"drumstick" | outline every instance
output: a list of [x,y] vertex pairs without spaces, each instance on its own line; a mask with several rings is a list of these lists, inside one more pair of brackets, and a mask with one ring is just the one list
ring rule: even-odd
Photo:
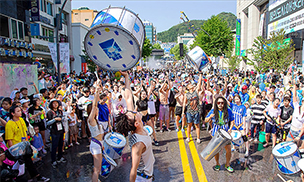
[[284,182],[288,182],[279,174],[276,175]]

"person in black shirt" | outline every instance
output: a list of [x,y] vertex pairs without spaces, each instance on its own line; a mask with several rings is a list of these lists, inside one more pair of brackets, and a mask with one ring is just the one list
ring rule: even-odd
[[292,117],[294,110],[290,105],[290,97],[286,96],[283,101],[284,105],[280,107],[281,109],[281,123],[280,134],[281,132],[280,138],[281,136],[280,141],[286,141],[286,137],[290,129],[291,124],[290,123],[292,119]]
[[33,106],[28,109],[30,123],[35,126],[38,126],[39,128],[40,133],[42,136],[42,138],[45,146],[45,129],[46,131],[44,120],[44,112],[45,112],[41,106],[40,107],[40,103],[41,103],[39,98],[34,98],[33,101]]

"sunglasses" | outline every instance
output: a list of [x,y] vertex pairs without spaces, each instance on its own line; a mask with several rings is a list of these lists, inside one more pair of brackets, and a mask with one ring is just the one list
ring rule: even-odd
[[217,102],[218,105],[224,105],[224,102]]

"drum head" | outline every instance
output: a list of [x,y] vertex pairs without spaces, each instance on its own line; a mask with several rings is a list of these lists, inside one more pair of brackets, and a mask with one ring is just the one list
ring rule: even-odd
[[221,135],[230,140],[232,140],[232,138],[230,134],[224,130],[222,129],[220,129],[218,130]]
[[114,148],[122,148],[126,145],[126,141],[125,137],[121,134],[114,132],[110,132],[112,133],[107,133],[104,138],[104,141],[110,146]]
[[150,135],[153,133],[153,128],[151,126],[147,125],[143,127],[147,132],[149,136]]
[[295,153],[298,148],[296,144],[292,142],[282,142],[278,144],[273,148],[272,153],[275,157],[286,157],[291,155]]
[[105,160],[110,164],[115,167],[117,166],[117,163],[110,157],[105,153],[103,151],[103,154],[102,154]]
[[234,130],[231,132],[231,137],[234,139],[232,140],[237,139],[241,137],[241,132]]
[[102,24],[94,27],[87,33],[85,38],[84,45],[86,52],[93,62],[104,69],[112,71],[116,71],[120,70],[125,71],[130,69],[136,65],[141,56],[141,52],[140,47],[138,42],[133,35],[132,35],[125,29],[121,27],[108,24]]

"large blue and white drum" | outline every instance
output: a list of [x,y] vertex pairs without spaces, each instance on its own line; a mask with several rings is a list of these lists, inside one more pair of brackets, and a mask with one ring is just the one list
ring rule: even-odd
[[84,45],[86,52],[93,62],[104,69],[112,71],[116,71],[121,70],[123,71],[128,70],[136,65],[136,64],[141,57],[141,54],[145,36],[145,31],[144,26],[138,15],[129,10],[125,8],[115,7],[110,7],[99,12],[95,18],[91,26],[91,30],[87,33],[85,38]]
[[126,139],[122,134],[114,132],[109,132],[111,133],[107,133],[104,138],[104,151],[107,155],[113,159],[118,159],[121,157],[122,153],[123,150],[126,144]]
[[196,68],[196,69],[200,71],[204,69],[211,61],[205,52],[198,46],[196,46],[190,51],[186,54],[186,56],[191,65]]
[[232,138],[232,141],[233,145],[238,146],[236,147],[241,147],[244,142],[242,136],[241,132],[236,130],[232,130],[231,134]]
[[284,174],[294,174],[300,171],[300,169],[297,164],[301,157],[300,153],[296,144],[292,142],[283,142],[278,144],[273,148],[272,153],[277,162],[278,169]]

